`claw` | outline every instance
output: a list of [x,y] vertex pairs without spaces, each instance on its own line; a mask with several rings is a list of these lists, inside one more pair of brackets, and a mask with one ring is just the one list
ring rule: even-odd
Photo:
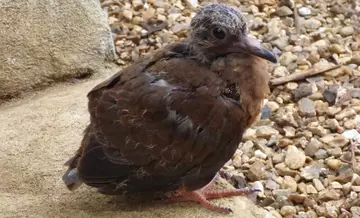
[[213,199],[225,197],[244,195],[250,194],[261,190],[257,189],[248,189],[250,188],[240,189],[222,190],[218,191],[206,190],[209,188],[204,188],[199,190],[188,192],[190,191],[185,191],[181,189],[177,192],[177,195],[172,197],[168,200],[171,202],[177,202],[192,201],[200,203],[202,206],[210,210],[215,211],[221,213],[227,213],[225,214],[233,213],[233,210],[229,207],[225,207],[217,205],[216,204],[209,201],[209,199]]
[[248,191],[251,193],[261,192],[262,190],[254,188],[253,188]]
[[233,210],[229,207],[225,208],[227,209],[229,213],[233,213]]

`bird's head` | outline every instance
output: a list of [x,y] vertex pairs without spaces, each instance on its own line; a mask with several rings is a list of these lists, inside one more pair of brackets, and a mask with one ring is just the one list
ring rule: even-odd
[[247,27],[244,16],[238,11],[223,4],[211,4],[201,8],[193,18],[190,25],[189,32],[189,38],[196,54],[200,58],[208,61],[219,56],[221,56],[232,53],[239,53],[257,56],[272,62],[276,64],[277,60],[273,53],[261,45],[256,39],[252,38],[247,35]]

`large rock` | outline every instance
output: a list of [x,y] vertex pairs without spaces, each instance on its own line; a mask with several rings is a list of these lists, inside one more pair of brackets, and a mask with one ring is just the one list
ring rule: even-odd
[[2,0],[0,4],[0,100],[13,97],[21,93],[38,87],[42,87],[56,81],[63,81],[72,77],[83,77],[103,70],[107,63],[111,63],[115,55],[110,29],[107,22],[107,17],[100,6],[99,0],[63,0],[59,1],[47,0]]
[[73,154],[78,147],[82,137],[82,133],[89,120],[86,95],[89,90],[113,72],[107,74],[99,74],[78,84],[67,85],[62,82],[41,92],[35,92],[30,96],[15,102],[6,103],[0,106],[0,167],[0,205],[1,217],[100,217],[104,218],[117,217],[127,218],[136,217],[150,218],[155,217],[186,217],[193,218],[197,217],[252,218],[262,218],[266,217],[264,210],[255,206],[247,197],[237,197],[225,198],[215,201],[220,204],[230,206],[235,212],[231,215],[222,215],[209,211],[194,203],[151,205],[139,205],[127,206],[116,204],[113,197],[101,195],[93,189],[86,186],[82,186],[74,192],[68,191],[60,178],[67,168],[63,164]]

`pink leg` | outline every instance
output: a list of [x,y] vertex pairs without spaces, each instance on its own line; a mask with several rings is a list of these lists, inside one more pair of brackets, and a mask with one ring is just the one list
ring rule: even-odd
[[205,191],[203,192],[204,196],[208,199],[214,199],[218,198],[227,197],[243,195],[247,195],[257,191],[258,190],[254,190],[246,188],[244,189],[238,189],[230,190],[212,191]]
[[178,190],[175,196],[169,198],[167,202],[179,202],[190,201],[197,202],[204,207],[210,210],[222,213],[227,213],[227,214],[232,212],[231,208],[217,205],[216,204],[209,201],[208,199],[214,199],[218,198],[234,196],[245,195],[258,191],[259,190],[247,189],[249,188],[243,189],[237,189],[223,190],[217,191],[211,190],[211,188],[213,181],[203,188],[195,191],[186,191],[182,188]]
[[227,207],[220,206],[215,204],[215,203],[208,201],[205,195],[200,191],[195,191],[191,192],[185,192],[181,194],[186,198],[191,201],[197,202],[204,207],[210,210],[215,211],[221,213],[230,213],[232,212],[231,208]]

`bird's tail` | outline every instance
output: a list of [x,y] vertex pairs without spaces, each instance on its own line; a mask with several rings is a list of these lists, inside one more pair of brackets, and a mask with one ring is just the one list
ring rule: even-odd
[[84,131],[84,137],[81,143],[81,145],[76,154],[65,163],[66,164],[64,165],[69,167],[67,171],[64,174],[62,178],[63,181],[69,190],[73,191],[79,187],[80,187],[83,182],[80,178],[78,174],[77,166],[83,152],[88,143],[88,136],[90,132],[91,128],[89,124],[86,129]]
[[81,180],[78,175],[78,172],[76,167],[72,167],[75,161],[76,163],[79,156],[77,155],[72,158],[68,160],[65,164],[65,166],[69,166],[69,168],[64,174],[62,177],[62,179],[65,184],[69,190],[73,191],[79,187],[80,187],[83,182]]

